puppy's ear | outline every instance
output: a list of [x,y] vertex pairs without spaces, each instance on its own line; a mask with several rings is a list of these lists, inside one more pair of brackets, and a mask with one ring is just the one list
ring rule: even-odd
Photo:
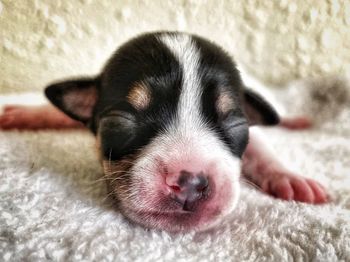
[[276,125],[279,123],[280,119],[278,114],[271,104],[267,102],[264,98],[255,92],[250,89],[245,88],[243,92],[243,96],[242,101],[244,114],[245,114],[248,120],[250,125]]
[[92,116],[94,107],[96,103],[98,96],[98,79],[94,78],[82,78],[80,79],[68,80],[51,84],[45,90],[45,94],[52,104],[53,104],[59,109],[72,118],[81,122],[86,123],[89,121]]

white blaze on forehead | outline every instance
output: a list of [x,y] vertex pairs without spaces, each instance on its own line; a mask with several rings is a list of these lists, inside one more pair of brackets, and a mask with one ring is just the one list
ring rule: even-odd
[[200,56],[199,51],[196,47],[191,36],[184,34],[176,34],[174,35],[162,35],[160,39],[169,49],[173,54],[177,58],[183,72],[182,78],[183,77],[181,93],[179,98],[179,102],[177,115],[179,123],[177,127],[184,131],[191,131],[192,127],[197,127],[202,124],[200,108],[201,110],[201,100],[202,92],[199,73],[199,66]]

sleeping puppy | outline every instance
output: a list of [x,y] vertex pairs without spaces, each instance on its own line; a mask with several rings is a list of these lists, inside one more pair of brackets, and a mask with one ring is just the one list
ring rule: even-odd
[[[58,82],[47,87],[44,92],[54,106],[30,107],[8,106],[0,118],[0,125],[3,129],[18,128],[44,128],[77,127],[82,123],[96,135],[101,159],[108,188],[114,197],[120,211],[129,219],[146,227],[176,232],[192,230],[204,230],[213,226],[234,209],[239,197],[239,179],[241,173],[264,191],[278,198],[313,203],[323,203],[327,201],[327,194],[321,185],[312,180],[303,178],[289,171],[265,149],[262,141],[249,132],[250,125],[277,125],[280,121],[278,114],[264,99],[244,86],[234,63],[228,54],[215,44],[197,36],[175,32],[159,32],[142,35],[131,40],[120,47],[107,63],[99,76],[88,78],[81,78]],[[307,125],[307,121],[302,119],[283,120],[284,125],[292,128]]]

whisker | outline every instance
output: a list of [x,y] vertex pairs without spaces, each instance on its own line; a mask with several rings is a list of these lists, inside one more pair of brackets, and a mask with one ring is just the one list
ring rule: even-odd
[[111,147],[109,154],[108,163],[108,167],[110,171],[111,168],[111,159],[112,149]]
[[113,191],[109,192],[102,200],[102,202],[104,202],[108,199],[113,196],[115,192]]
[[[96,180],[93,181],[93,183],[98,183],[99,182],[112,180],[116,179],[115,177],[111,178],[113,177],[104,177],[100,178]],[[121,178],[119,177],[116,178],[119,179]]]
[[116,171],[109,172],[106,174],[104,175],[107,176],[111,176],[116,174],[120,174],[129,173],[129,171],[121,170],[114,170]]

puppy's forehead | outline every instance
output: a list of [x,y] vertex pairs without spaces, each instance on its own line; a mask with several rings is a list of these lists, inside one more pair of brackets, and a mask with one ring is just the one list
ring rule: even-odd
[[202,92],[199,72],[200,56],[199,50],[195,45],[191,36],[187,35],[164,35],[159,38],[171,51],[177,59],[183,72],[182,79],[182,84],[177,111],[178,125],[187,124],[199,122],[201,103],[200,105]]

